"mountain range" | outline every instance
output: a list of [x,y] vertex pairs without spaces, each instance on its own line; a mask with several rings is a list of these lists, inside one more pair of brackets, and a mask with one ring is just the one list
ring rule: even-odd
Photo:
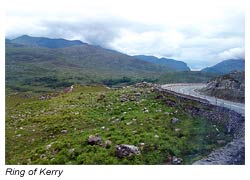
[[168,68],[173,70],[174,71],[190,71],[190,69],[187,65],[187,64],[181,61],[179,61],[172,59],[162,58],[158,58],[154,56],[137,55],[133,57],[135,57],[135,58],[148,62],[155,64],[162,65],[160,66],[168,67]]
[[[98,84],[115,85],[132,84],[141,81],[145,81],[162,83],[175,82],[206,82],[209,78],[214,77],[217,71],[210,71],[205,69],[199,72],[192,72],[185,62],[164,58],[159,58],[152,56],[139,55],[135,56],[130,56],[116,51],[93,45],[88,44],[78,40],[54,39],[42,37],[33,37],[24,35],[11,40],[6,38],[6,87],[10,89],[27,91],[29,90],[46,91],[51,88],[58,88],[68,86],[72,84]],[[231,67],[237,67],[237,64]]]

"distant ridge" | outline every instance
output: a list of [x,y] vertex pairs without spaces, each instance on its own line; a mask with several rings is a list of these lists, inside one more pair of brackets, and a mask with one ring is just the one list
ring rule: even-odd
[[58,38],[60,39],[54,39],[42,37],[32,37],[27,35],[23,35],[23,36],[18,37],[12,40],[9,41],[12,43],[20,44],[24,45],[33,46],[37,46],[51,48],[62,48],[69,47],[73,46],[87,44],[85,43],[84,43],[79,40],[69,40]]
[[134,57],[144,61],[159,65],[167,67],[170,69],[172,69],[174,71],[190,71],[190,69],[187,65],[187,64],[181,61],[176,60],[172,59],[162,58],[158,58],[154,56],[138,55],[134,56]]
[[233,71],[244,71],[245,69],[245,60],[243,59],[236,60],[232,59],[228,60],[225,60],[211,67],[208,67],[201,70],[201,71],[206,72],[214,73],[219,74],[227,74]]

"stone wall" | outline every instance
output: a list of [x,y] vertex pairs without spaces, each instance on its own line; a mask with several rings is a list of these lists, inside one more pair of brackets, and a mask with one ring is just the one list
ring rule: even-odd
[[[162,98],[168,105],[173,106],[179,106],[181,103],[183,109],[188,112],[192,115],[196,115],[204,117],[219,126],[225,128],[226,131],[231,134],[234,140],[228,144],[224,147],[214,151],[209,155],[205,158],[201,160],[194,163],[195,164],[244,164],[245,154],[245,118],[240,114],[232,110],[222,107],[210,104],[206,100],[195,97],[190,96],[177,93],[169,90],[163,89],[159,86],[155,86],[154,91],[158,93],[160,98]],[[168,97],[172,96],[174,95],[177,100],[177,102],[170,99]],[[200,104],[197,106],[191,104]],[[194,103],[190,103],[191,100]]]

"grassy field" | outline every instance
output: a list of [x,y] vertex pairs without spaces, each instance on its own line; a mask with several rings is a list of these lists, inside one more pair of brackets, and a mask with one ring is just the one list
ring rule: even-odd
[[[192,117],[180,107],[168,107],[163,100],[157,98],[157,94],[151,91],[150,88],[138,88],[133,86],[116,89],[112,89],[101,86],[83,86],[77,85],[71,93],[64,94],[60,93],[53,97],[43,100],[39,100],[39,94],[34,94],[20,93],[10,94],[6,96],[6,163],[9,164],[171,164],[170,159],[174,156],[184,159],[182,164],[190,164],[208,154],[214,149],[222,145],[217,143],[217,140],[231,141],[231,137],[223,133],[223,129],[220,131],[219,136],[213,124],[200,117]],[[142,154],[121,158],[117,157],[116,148],[120,144],[128,144],[138,146]],[[87,141],[89,136],[98,134],[102,138],[102,142],[109,140],[109,146],[97,145],[90,145]],[[170,122],[172,117],[179,118],[178,122],[174,124]],[[171,97],[171,101],[176,101],[175,97]]]

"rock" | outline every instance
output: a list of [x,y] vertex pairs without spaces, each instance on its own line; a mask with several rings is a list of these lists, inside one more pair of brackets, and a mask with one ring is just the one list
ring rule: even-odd
[[179,119],[174,117],[172,118],[171,119],[171,123],[174,124],[180,121],[179,120]]
[[145,143],[139,143],[139,146],[140,150],[143,150],[145,145]]
[[46,155],[45,154],[41,154],[40,157],[40,159],[45,159],[46,157]]
[[64,93],[69,93],[73,91],[74,87],[73,85],[69,87],[68,87],[63,90]]
[[182,129],[177,128],[174,129],[175,132],[178,132]]
[[171,100],[167,99],[165,102],[168,106],[172,107],[176,106],[177,103]]
[[73,148],[69,149],[69,153],[72,154],[75,150],[76,149]]
[[157,135],[153,136],[156,138],[159,138],[159,136]]
[[172,164],[176,165],[180,165],[181,164],[183,160],[182,159],[175,156],[173,156],[172,159]]
[[126,125],[128,125],[132,124],[132,122],[127,122]]
[[62,130],[61,133],[66,134],[67,132],[67,130]]
[[50,144],[49,143],[46,147],[46,150],[50,149],[52,145]]
[[88,144],[93,145],[99,145],[100,144],[102,139],[101,138],[99,135],[90,135],[88,139]]
[[45,100],[46,98],[46,96],[43,96],[43,95],[39,97],[39,100]]
[[122,145],[117,145],[116,149],[117,151],[117,156],[120,158],[126,157],[130,157],[134,155],[138,155],[141,154],[141,153],[138,147],[137,147],[133,145],[121,144]]
[[104,94],[100,94],[100,95],[97,100],[98,101],[103,101],[104,100],[106,96]]
[[112,141],[111,140],[107,140],[101,145],[105,148],[110,148],[112,144]]
[[170,113],[168,112],[166,112],[163,114],[169,116]]
[[144,108],[143,111],[144,113],[148,113],[150,111],[146,108]]
[[217,144],[225,144],[227,142],[224,140],[217,140]]
[[120,100],[121,102],[125,102],[129,101],[128,97],[124,95],[123,95]]
[[139,92],[133,94],[138,97],[139,96],[141,96],[141,93]]

